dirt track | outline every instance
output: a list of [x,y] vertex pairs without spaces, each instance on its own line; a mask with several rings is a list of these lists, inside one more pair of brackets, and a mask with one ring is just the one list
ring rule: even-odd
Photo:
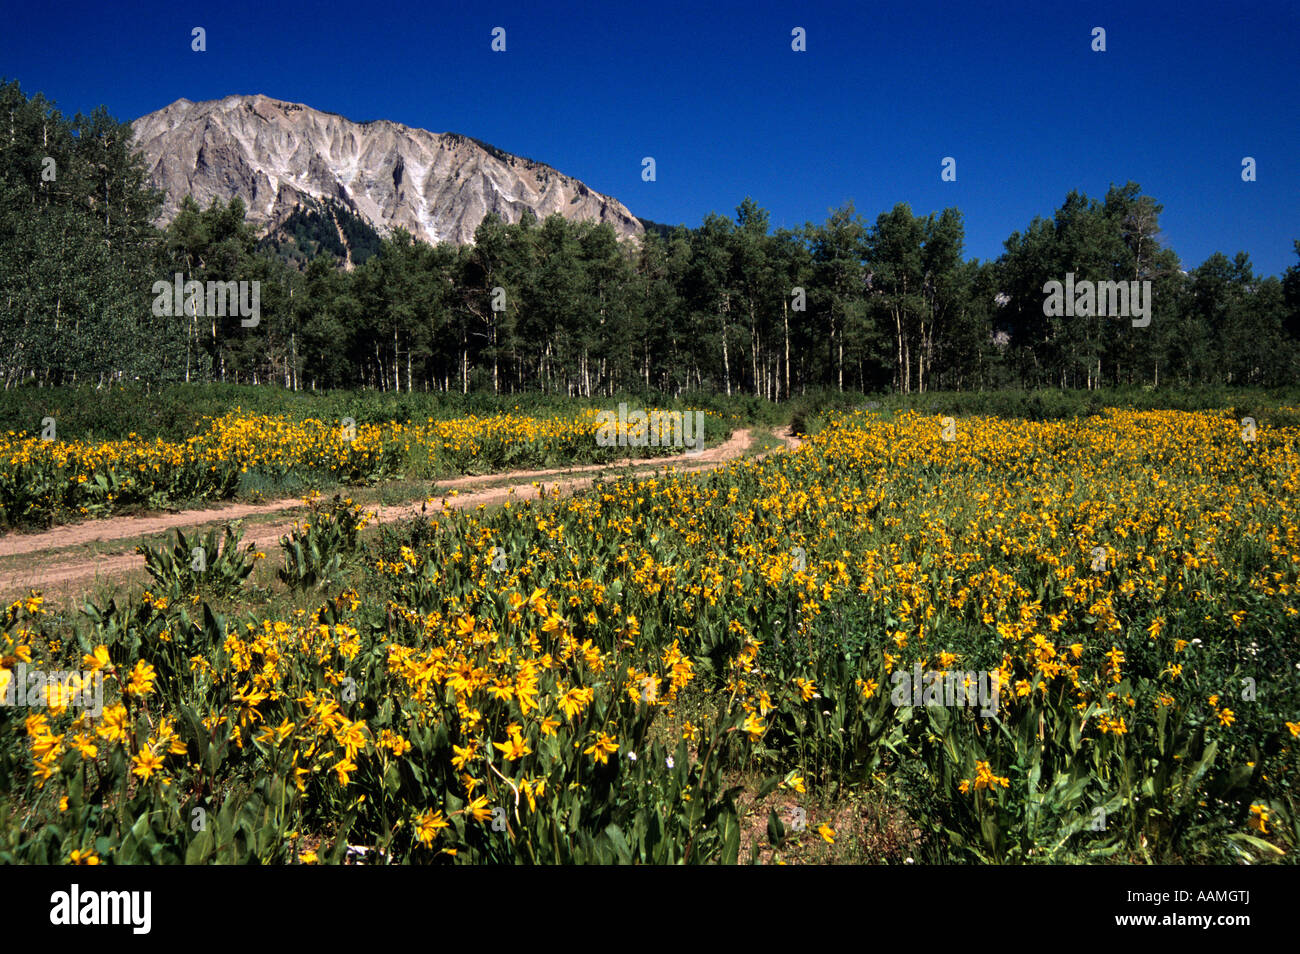
[[[240,504],[145,517],[116,517],[62,527],[31,535],[8,535],[0,539],[0,597],[9,600],[30,590],[84,592],[97,583],[122,577],[144,568],[143,556],[134,552],[89,553],[88,546],[168,533],[175,528],[188,529],[253,517],[284,513],[286,518],[246,526],[241,545],[254,544],[258,550],[269,551],[293,528],[292,512],[302,510],[302,500],[295,498],[259,504]],[[427,507],[438,511],[444,506],[460,510],[539,498],[539,489],[532,484],[540,481],[545,492],[566,494],[586,489],[599,477],[649,473],[672,467],[681,472],[710,470],[746,455],[753,442],[750,430],[736,430],[726,442],[695,454],[539,471],[519,471],[438,481],[439,495],[427,501],[374,508],[378,524],[414,517]],[[791,449],[800,443],[783,427],[773,432]],[[474,487],[491,483],[500,485],[473,492]],[[32,557],[15,565],[14,557]],[[589,477],[568,476],[593,471]],[[546,477],[558,477],[547,484]]]

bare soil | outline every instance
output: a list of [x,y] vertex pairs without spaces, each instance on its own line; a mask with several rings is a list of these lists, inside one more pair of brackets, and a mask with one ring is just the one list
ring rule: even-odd
[[[303,510],[303,501],[296,498],[258,504],[236,504],[151,516],[126,516],[90,521],[33,534],[10,534],[0,538],[0,597],[10,600],[34,588],[54,597],[86,592],[95,585],[143,570],[144,557],[134,552],[135,544],[144,538],[244,519],[271,518],[245,526],[241,543],[265,551],[277,546],[280,538],[292,531],[294,513]],[[437,482],[438,495],[430,499],[374,509],[378,524],[412,518],[431,508],[461,510],[539,498],[542,493],[566,495],[589,488],[596,479],[674,469],[678,473],[711,470],[746,456],[754,442],[750,430],[735,431],[726,442],[696,453],[649,459],[628,459],[609,464],[461,477]],[[800,445],[786,427],[773,431],[790,450]],[[575,478],[568,475],[593,471],[593,476]],[[476,491],[472,490],[489,483],[494,486]],[[558,478],[546,484],[545,477]]]

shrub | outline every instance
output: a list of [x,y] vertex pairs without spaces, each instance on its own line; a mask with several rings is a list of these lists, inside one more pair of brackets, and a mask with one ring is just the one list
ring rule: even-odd
[[321,506],[318,494],[307,499],[311,514],[305,522],[295,524],[290,534],[279,539],[285,558],[285,565],[278,573],[279,578],[293,589],[322,588],[337,580],[341,572],[343,556],[356,550],[360,530],[364,528],[370,515],[364,514],[360,506],[335,495],[328,505]]

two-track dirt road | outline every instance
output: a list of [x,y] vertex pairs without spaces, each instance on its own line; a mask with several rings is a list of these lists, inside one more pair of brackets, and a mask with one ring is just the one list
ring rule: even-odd
[[[239,504],[151,516],[109,518],[60,527],[34,534],[10,534],[0,538],[0,598],[9,601],[35,588],[52,596],[82,594],[102,582],[117,582],[144,571],[144,557],[133,550],[140,538],[161,537],[178,528],[188,530],[244,519],[283,515],[283,519],[267,520],[246,525],[240,545],[252,544],[259,550],[270,551],[291,529],[303,508],[302,500],[295,498],[259,504]],[[539,498],[541,492],[567,494],[587,489],[598,478],[623,475],[647,475],[673,468],[679,473],[711,470],[746,456],[754,443],[750,430],[736,430],[726,442],[700,452],[645,460],[629,459],[608,464],[463,477],[437,482],[438,494],[430,499],[374,509],[378,524],[413,518],[426,508],[435,512],[445,507],[461,510]],[[787,427],[774,430],[787,450],[800,446]],[[112,548],[114,541],[131,541],[120,550]]]

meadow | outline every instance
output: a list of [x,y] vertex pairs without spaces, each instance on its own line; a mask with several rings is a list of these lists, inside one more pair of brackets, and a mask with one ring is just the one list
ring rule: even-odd
[[[395,395],[377,400],[353,395],[296,395],[245,388],[209,388],[154,397],[124,390],[92,398],[87,392],[67,391],[29,407],[18,391],[0,406],[19,427],[0,434],[0,528],[32,529],[79,519],[173,509],[212,501],[259,500],[314,490],[370,486],[395,479],[432,481],[440,477],[610,462],[618,458],[663,456],[684,451],[676,446],[601,446],[599,414],[608,402],[478,401]],[[705,409],[704,443],[716,443],[729,434],[736,417]],[[404,412],[416,417],[383,417]]]
[[[806,442],[796,451],[730,463],[712,472],[602,481],[585,494],[462,512],[449,509],[372,532],[363,508],[343,496],[321,498],[265,564],[231,533],[208,537],[203,571],[190,565],[191,538],[149,550],[149,585],[74,609],[53,609],[35,592],[3,610],[0,683],[12,683],[18,665],[103,679],[103,711],[95,715],[51,689],[45,708],[0,708],[0,861],[39,863],[476,863],[846,861],[897,863],[1257,863],[1293,861],[1300,835],[1295,786],[1300,760],[1300,409],[1265,397],[1191,396],[1186,409],[1060,405],[1052,399],[935,395],[904,401],[818,398],[795,409]],[[991,708],[895,689],[911,673],[978,675],[998,688]],[[962,405],[984,400],[1039,402],[1029,416]],[[263,429],[248,437],[249,453],[274,461],[279,444]]]

